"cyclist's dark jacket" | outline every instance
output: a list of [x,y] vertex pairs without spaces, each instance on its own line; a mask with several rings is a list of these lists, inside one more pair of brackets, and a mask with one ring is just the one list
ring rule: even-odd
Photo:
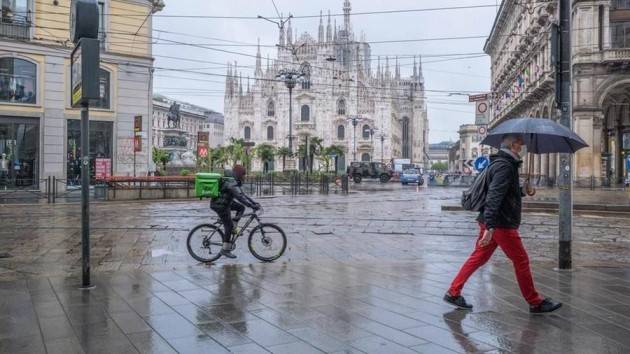
[[[230,210],[230,207],[234,200],[250,208],[254,208],[256,203],[244,193],[241,188],[242,182],[234,178],[224,178],[221,180],[220,193],[219,198],[212,199],[210,206],[212,210],[219,211]],[[225,171],[225,177],[231,177],[234,175],[229,171]]]
[[518,229],[521,222],[521,204],[523,195],[519,182],[519,167],[523,163],[504,151],[499,151],[498,154],[490,156],[491,164],[489,167],[489,182],[485,205],[481,210],[477,220],[478,221],[485,224],[488,229],[495,228]]

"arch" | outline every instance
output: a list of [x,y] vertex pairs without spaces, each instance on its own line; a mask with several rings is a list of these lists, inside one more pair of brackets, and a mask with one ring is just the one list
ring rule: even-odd
[[245,126],[247,127],[244,127],[244,139],[246,140],[250,140],[251,138],[251,128],[249,126]]
[[345,138],[345,126],[343,125],[339,125],[337,128],[337,139],[340,140],[344,140]]
[[274,140],[274,130],[273,126],[268,126],[267,129],[267,140],[270,141]]
[[267,116],[270,117],[274,117],[275,115],[275,104],[273,100],[269,100],[267,104]]
[[362,135],[363,139],[369,139],[370,137],[370,129],[371,129],[369,125],[366,124],[362,126]]
[[620,79],[617,75],[611,75],[611,77],[605,80],[598,88],[595,93],[595,100],[598,104],[598,107],[605,107],[605,100],[610,96],[611,96],[615,89],[625,86],[630,87],[630,78],[624,78]]
[[38,64],[32,60],[11,56],[0,57],[0,72],[4,73],[0,80],[0,102],[10,102],[17,103],[36,104],[37,100],[38,68]]
[[371,161],[371,157],[369,153],[362,153],[361,157],[361,161],[363,162],[367,162]]
[[337,114],[340,115],[345,115],[346,113],[346,102],[344,98],[340,98],[337,102]]
[[309,106],[305,104],[301,106],[301,121],[304,122],[309,122],[310,120],[310,106]]

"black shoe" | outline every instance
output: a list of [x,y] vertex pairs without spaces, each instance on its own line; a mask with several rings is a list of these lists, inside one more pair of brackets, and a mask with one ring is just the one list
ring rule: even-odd
[[234,259],[238,257],[232,253],[231,250],[228,250],[222,249],[220,253],[222,256],[232,259]]
[[447,303],[457,307],[461,309],[465,309],[469,310],[473,308],[473,305],[466,302],[464,297],[462,296],[452,296],[448,293],[446,293],[443,298],[443,300]]
[[550,298],[545,298],[540,304],[536,305],[530,305],[530,313],[535,314],[539,314],[552,312],[558,309],[562,306],[562,303],[558,302],[552,302],[554,301]]

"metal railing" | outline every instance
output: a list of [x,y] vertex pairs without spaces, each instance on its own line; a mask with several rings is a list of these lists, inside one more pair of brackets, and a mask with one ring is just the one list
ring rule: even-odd
[[31,29],[30,12],[26,17],[22,17],[17,19],[11,19],[4,17],[0,17],[0,37],[5,37],[13,39],[22,40],[30,40],[30,27]]

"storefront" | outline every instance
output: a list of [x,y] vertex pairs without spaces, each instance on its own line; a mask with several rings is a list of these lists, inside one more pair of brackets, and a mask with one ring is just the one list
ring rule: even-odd
[[[96,162],[98,158],[101,161],[109,161],[106,166],[113,166],[112,160],[113,152],[113,122],[97,121],[90,121],[90,156],[90,166],[91,180],[94,180],[96,168]],[[67,182],[68,186],[77,186],[81,184],[81,174],[80,163],[81,153],[80,146],[81,140],[80,120],[72,119],[67,121]]]
[[39,179],[39,119],[35,118],[7,117],[0,115],[0,189],[38,189]]

